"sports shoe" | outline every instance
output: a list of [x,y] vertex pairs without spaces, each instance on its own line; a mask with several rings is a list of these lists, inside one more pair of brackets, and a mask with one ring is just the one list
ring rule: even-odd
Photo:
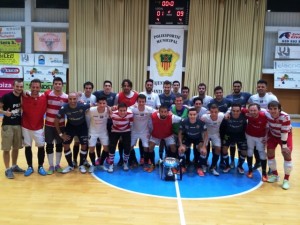
[[247,174],[248,179],[249,178],[253,178],[253,172],[249,171]]
[[208,166],[204,165],[202,167],[203,172],[206,173],[207,171],[207,167]]
[[80,165],[82,166],[79,166],[79,171],[83,174],[85,174],[87,171],[84,165]]
[[235,168],[235,162],[233,161],[231,161],[230,166],[231,169]]
[[26,171],[22,169],[17,165],[16,164],[13,168],[12,166],[12,172],[17,173],[23,173]]
[[219,164],[219,168],[222,169],[226,168],[226,164],[224,162],[220,162]]
[[172,170],[173,174],[176,174],[180,171],[176,169],[178,168],[171,168],[171,172]]
[[276,175],[273,174],[269,176],[267,182],[272,183],[279,181],[279,177],[280,176]]
[[129,170],[128,163],[129,162],[125,163],[124,161],[123,165],[123,169],[124,171],[128,171]]
[[267,175],[262,175],[262,180],[263,182],[267,182],[268,178]]
[[60,165],[56,165],[55,167],[55,171],[59,173],[62,173],[63,170]]
[[256,170],[261,167],[261,163],[259,162],[260,163],[255,163],[253,167],[253,170]]
[[75,159],[72,163],[74,168],[77,168],[78,166],[77,160],[76,162]]
[[283,181],[282,187],[284,190],[288,190],[290,188],[289,181],[285,179]]
[[85,167],[89,168],[91,165],[86,159],[83,164]]
[[90,166],[88,171],[90,172],[88,173],[93,173],[95,169],[95,166],[92,165]]
[[219,176],[219,174],[216,170],[215,168],[214,168],[210,170],[213,175],[215,176]]
[[231,166],[227,167],[224,169],[223,168],[223,173],[228,173],[230,171],[231,167],[229,167]]
[[151,173],[151,171],[152,173],[155,168],[155,166],[154,165],[150,165],[147,170],[147,172]]
[[239,174],[244,174],[245,173],[243,168],[241,167],[237,167],[237,170]]
[[65,174],[70,172],[74,170],[74,167],[68,166],[62,170],[62,173]]
[[10,168],[5,171],[5,176],[9,179],[14,179],[14,176],[12,168]]
[[50,166],[47,172],[48,175],[52,175],[54,172],[54,166]]
[[203,176],[205,175],[202,169],[200,168],[197,169],[197,174],[202,177]]
[[114,169],[114,165],[113,164],[109,164],[107,171],[107,172],[112,173],[113,173]]
[[47,173],[42,166],[40,168],[39,166],[38,172],[40,175],[45,176],[47,175]]
[[24,176],[30,176],[34,171],[32,167],[28,167],[24,174]]
[[184,167],[181,167],[182,174],[187,172],[187,171],[186,167],[182,166]]
[[144,158],[140,158],[140,161],[139,163],[142,167],[144,164]]

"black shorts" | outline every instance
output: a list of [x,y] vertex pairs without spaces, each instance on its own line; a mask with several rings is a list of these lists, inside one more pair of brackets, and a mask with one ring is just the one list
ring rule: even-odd
[[222,146],[232,146],[236,144],[237,145],[239,150],[246,151],[247,149],[247,142],[246,138],[240,137],[241,138],[236,137],[228,136],[230,135],[225,135],[222,139]]
[[[45,135],[45,142],[48,144],[52,144],[55,139],[55,141],[56,144],[61,144],[63,141],[57,132],[55,127],[53,127],[45,125],[44,131]],[[65,127],[60,127],[61,132],[64,133]]]
[[183,140],[183,144],[188,147],[190,147],[192,143],[194,145],[194,149],[197,145],[200,145],[198,144],[204,141],[201,139],[194,139],[184,138]]
[[73,140],[74,136],[77,136],[81,145],[87,145],[88,143],[88,130],[87,125],[84,121],[84,123],[75,126],[70,124],[71,123],[67,123],[65,130],[65,134],[71,137],[70,140],[62,142],[64,143],[62,144],[71,144],[72,140]]

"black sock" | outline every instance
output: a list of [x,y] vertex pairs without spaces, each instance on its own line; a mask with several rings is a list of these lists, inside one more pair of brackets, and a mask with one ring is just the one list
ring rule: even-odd
[[83,165],[83,164],[86,160],[87,154],[87,150],[82,150],[81,148],[80,155],[80,159],[79,166]]
[[144,148],[142,144],[142,142],[143,141],[139,140],[139,146],[140,158],[144,158]]
[[247,161],[249,173],[250,172],[254,171],[253,170],[252,167],[253,159],[252,155],[251,157],[247,156]]
[[101,143],[98,143],[97,141],[96,146],[96,150],[97,158],[100,158],[101,156],[101,147],[102,147]]
[[103,150],[101,154],[100,161],[100,165],[103,165],[105,159],[108,157],[109,153]]
[[123,160],[123,154],[124,150],[123,143],[122,141],[119,141],[118,146],[119,152],[120,160]]
[[236,147],[234,146],[230,146],[230,154],[231,162],[233,162],[235,157]]
[[261,158],[261,163],[262,173],[263,175],[267,175],[266,170],[267,164],[267,160],[262,160]]
[[74,145],[73,148],[73,159],[76,163],[77,161],[77,160],[79,152],[79,145]]
[[238,167],[242,168],[243,164],[245,161],[246,156],[245,156],[241,154],[239,154]]
[[190,157],[191,151],[190,147],[188,147],[185,152],[185,158],[186,162],[190,162]]
[[223,157],[223,162],[224,162],[226,167],[229,167],[229,157],[228,153],[226,154],[223,153],[222,159]]
[[37,152],[38,158],[38,163],[39,167],[42,167],[44,163],[45,153],[44,147],[38,147],[38,154]]
[[28,167],[32,167],[32,150],[31,146],[26,146],[25,149],[25,155],[28,166]]
[[259,153],[257,149],[254,149],[254,153],[255,159],[256,160],[255,164],[259,164],[260,162],[260,158]]
[[152,165],[155,165],[155,156],[154,152],[149,152],[149,158],[151,162]]
[[211,163],[211,168],[215,168],[217,164],[219,159],[219,155],[218,155],[214,153],[213,152],[212,165]]
[[70,149],[66,150],[64,152],[66,160],[67,161],[69,166],[73,167],[72,158],[72,153]]
[[91,152],[90,150],[89,155],[89,156],[93,165],[95,166],[95,160],[96,156],[95,152]]

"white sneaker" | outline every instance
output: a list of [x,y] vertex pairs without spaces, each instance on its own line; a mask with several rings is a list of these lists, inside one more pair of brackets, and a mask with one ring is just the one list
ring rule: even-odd
[[128,163],[123,163],[123,169],[124,171],[128,171],[129,170]]
[[109,164],[107,171],[107,172],[112,173],[114,170],[114,165],[113,164]]
[[286,190],[288,190],[290,188],[289,181],[285,179],[283,181],[282,188]]
[[62,170],[62,173],[65,174],[70,172],[74,170],[74,167],[68,166]]
[[278,182],[280,178],[279,177],[278,175],[271,174],[273,175],[269,176],[268,175],[268,179],[267,182],[271,183]]
[[80,165],[82,166],[79,166],[79,171],[83,174],[85,174],[87,172],[86,169],[84,165]]
[[211,168],[211,173],[215,176],[219,176],[219,174],[215,169],[214,167],[212,170]]
[[89,168],[89,173],[93,173],[95,169],[95,168],[92,164]]

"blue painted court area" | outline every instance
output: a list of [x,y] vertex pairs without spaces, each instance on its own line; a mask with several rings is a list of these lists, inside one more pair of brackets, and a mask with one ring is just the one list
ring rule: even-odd
[[[262,185],[260,171],[255,171],[252,179],[247,178],[247,176],[238,174],[235,168],[233,169],[227,174],[220,172],[220,176],[217,177],[207,172],[204,177],[199,177],[193,166],[183,176],[182,180],[178,180],[178,182],[180,197],[184,199],[199,199],[218,198],[229,197],[246,193],[255,189]],[[159,170],[157,167],[152,173],[144,172],[141,166],[126,172],[121,168],[115,165],[113,174],[105,171],[95,171],[94,175],[98,180],[114,187],[139,194],[150,195],[156,197],[177,198],[175,183],[174,181],[167,181],[160,179]],[[118,152],[116,152],[115,164],[119,159]],[[138,149],[136,149],[137,158],[139,159]],[[247,172],[247,166],[245,162],[244,168]]]
[[292,122],[292,127],[296,127],[299,128],[300,126],[300,122]]

